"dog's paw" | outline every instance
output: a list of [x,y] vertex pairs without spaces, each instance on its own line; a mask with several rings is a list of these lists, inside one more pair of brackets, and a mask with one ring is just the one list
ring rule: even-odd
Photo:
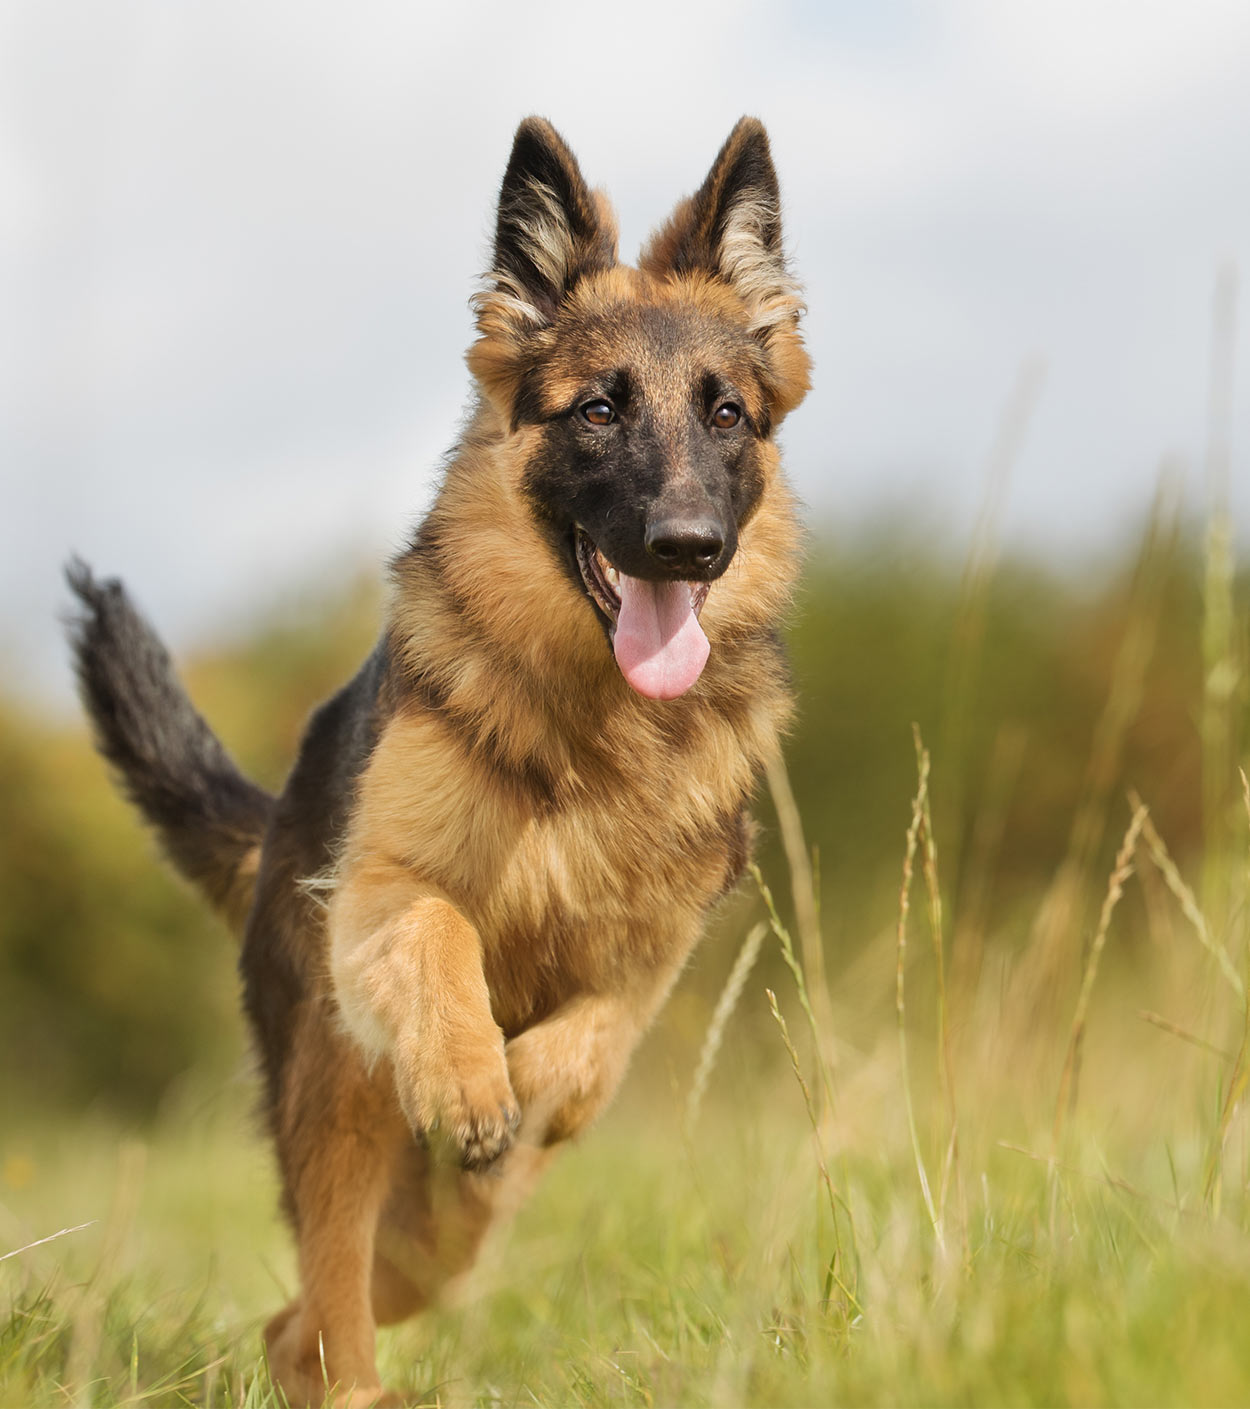
[[489,1167],[511,1147],[522,1116],[511,1084],[501,1040],[480,1043],[476,1051],[466,1056],[462,1047],[457,1061],[431,1061],[428,1052],[398,1052],[394,1064],[399,1098],[409,1122],[417,1135],[451,1146],[454,1159],[467,1169],[480,1171]]
[[301,1321],[301,1303],[296,1300],[270,1320],[263,1333],[269,1376],[283,1403],[294,1409],[316,1406],[320,1409],[401,1409],[409,1401],[398,1393],[381,1387],[371,1366],[356,1366],[364,1371],[349,1384],[331,1383],[329,1365],[335,1357],[333,1351],[327,1356],[323,1335]]
[[461,1120],[447,1132],[454,1143],[463,1168],[478,1172],[489,1169],[512,1145],[521,1121],[521,1112],[510,1092],[508,1099],[498,1104],[493,1112],[467,1108]]

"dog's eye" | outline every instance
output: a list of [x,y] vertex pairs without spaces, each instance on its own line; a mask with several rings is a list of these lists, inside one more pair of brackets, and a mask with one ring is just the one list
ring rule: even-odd
[[579,409],[581,416],[589,423],[596,426],[606,426],[616,420],[616,414],[613,407],[606,400],[596,400],[583,404]]
[[738,407],[731,403],[725,403],[718,407],[713,414],[712,419],[714,425],[721,429],[730,429],[737,425],[741,417],[741,413]]

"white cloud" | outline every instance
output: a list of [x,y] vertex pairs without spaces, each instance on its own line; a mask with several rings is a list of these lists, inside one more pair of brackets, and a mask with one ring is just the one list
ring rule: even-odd
[[[177,639],[197,629],[247,584],[327,558],[335,541],[393,547],[399,504],[419,501],[468,387],[459,356],[470,335],[466,299],[485,255],[494,193],[515,121],[530,110],[550,115],[620,206],[627,253],[702,174],[731,123],[746,109],[768,121],[786,195],[789,233],[809,291],[818,387],[785,435],[794,476],[816,509],[851,516],[880,501],[928,494],[964,530],[981,492],[982,463],[999,409],[1025,357],[1046,357],[1048,384],[1008,499],[1008,525],[1058,548],[1096,541],[1148,496],[1158,459],[1171,449],[1199,459],[1204,444],[1210,290],[1221,259],[1250,260],[1250,7],[1245,4],[970,0],[882,6],[734,1],[715,7],[637,5],[624,25],[584,6],[301,6],[13,5],[0,10],[0,375],[0,457],[9,512],[0,522],[0,636],[49,659],[59,560],[72,545],[142,579]],[[1237,379],[1235,451],[1250,444],[1245,355]],[[1236,482],[1243,522],[1250,522],[1245,473]]]

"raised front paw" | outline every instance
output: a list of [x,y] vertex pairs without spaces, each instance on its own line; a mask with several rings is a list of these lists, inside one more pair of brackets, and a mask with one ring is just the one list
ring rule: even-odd
[[466,1169],[481,1170],[490,1166],[510,1148],[522,1115],[509,1078],[502,1037],[497,1034],[471,1042],[447,1043],[440,1052],[430,1052],[428,1044],[401,1044],[394,1057],[395,1080],[400,1101],[413,1131],[424,1137],[436,1134],[451,1144],[459,1161]]

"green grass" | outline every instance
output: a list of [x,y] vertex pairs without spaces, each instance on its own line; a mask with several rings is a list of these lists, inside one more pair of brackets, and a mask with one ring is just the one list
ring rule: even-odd
[[[684,1119],[703,1005],[680,993],[615,1109],[560,1160],[518,1221],[493,1244],[458,1303],[380,1337],[382,1377],[419,1403],[444,1405],[1239,1404],[1250,1402],[1250,1150],[1243,1117],[1225,1115],[1239,1033],[1237,1001],[1169,890],[1145,885],[1140,933],[1130,911],[1110,915],[1101,971],[1086,991],[1079,1075],[1055,1150],[1055,1107],[1074,1008],[1052,1030],[1028,1034],[1013,1018],[1007,976],[988,965],[976,992],[950,996],[952,1078],[959,1119],[958,1166],[946,1176],[951,1101],[938,1077],[935,952],[911,936],[904,1019],[916,1133],[913,1146],[892,1013],[896,997],[895,936],[885,933],[834,986],[827,1100],[796,983],[777,992],[816,1114],[814,1126],[756,976],[748,980],[693,1126]],[[216,1090],[185,1083],[156,1122],[128,1134],[106,1120],[30,1120],[4,1131],[0,1233],[6,1251],[89,1220],[91,1225],[0,1262],[0,1404],[276,1404],[259,1357],[259,1325],[293,1287],[293,1254],[275,1212],[275,1183],[240,1079]],[[1227,1051],[1222,1057],[1140,1018],[1145,1009]],[[944,1236],[940,1245],[917,1178],[917,1154],[927,1168]],[[1206,1166],[1223,1128],[1220,1200],[1211,1198]],[[836,1193],[837,1231],[820,1173],[816,1142]],[[1244,864],[1228,884],[1244,906]]]
[[[1019,563],[956,572],[904,534],[820,558],[793,645],[804,708],[789,751],[798,806],[776,776],[761,861],[779,903],[761,952],[736,968],[737,1004],[716,1005],[744,938],[768,911],[754,892],[725,917],[660,1018],[616,1106],[556,1166],[453,1304],[379,1338],[382,1378],[421,1405],[1250,1405],[1250,1013],[1250,799],[1235,765],[1250,766],[1250,584],[1215,531],[1204,560],[1178,536],[1162,507],[1128,569],[1081,589]],[[0,799],[12,828],[0,859],[0,1405],[277,1405],[260,1356],[260,1325],[295,1289],[294,1259],[244,1065],[232,954],[185,892],[166,881],[81,736],[0,705]],[[346,672],[374,628],[371,613],[343,604],[343,632],[296,621],[205,667],[195,693],[258,777],[276,779],[309,704]],[[914,717],[934,754],[910,747]]]

